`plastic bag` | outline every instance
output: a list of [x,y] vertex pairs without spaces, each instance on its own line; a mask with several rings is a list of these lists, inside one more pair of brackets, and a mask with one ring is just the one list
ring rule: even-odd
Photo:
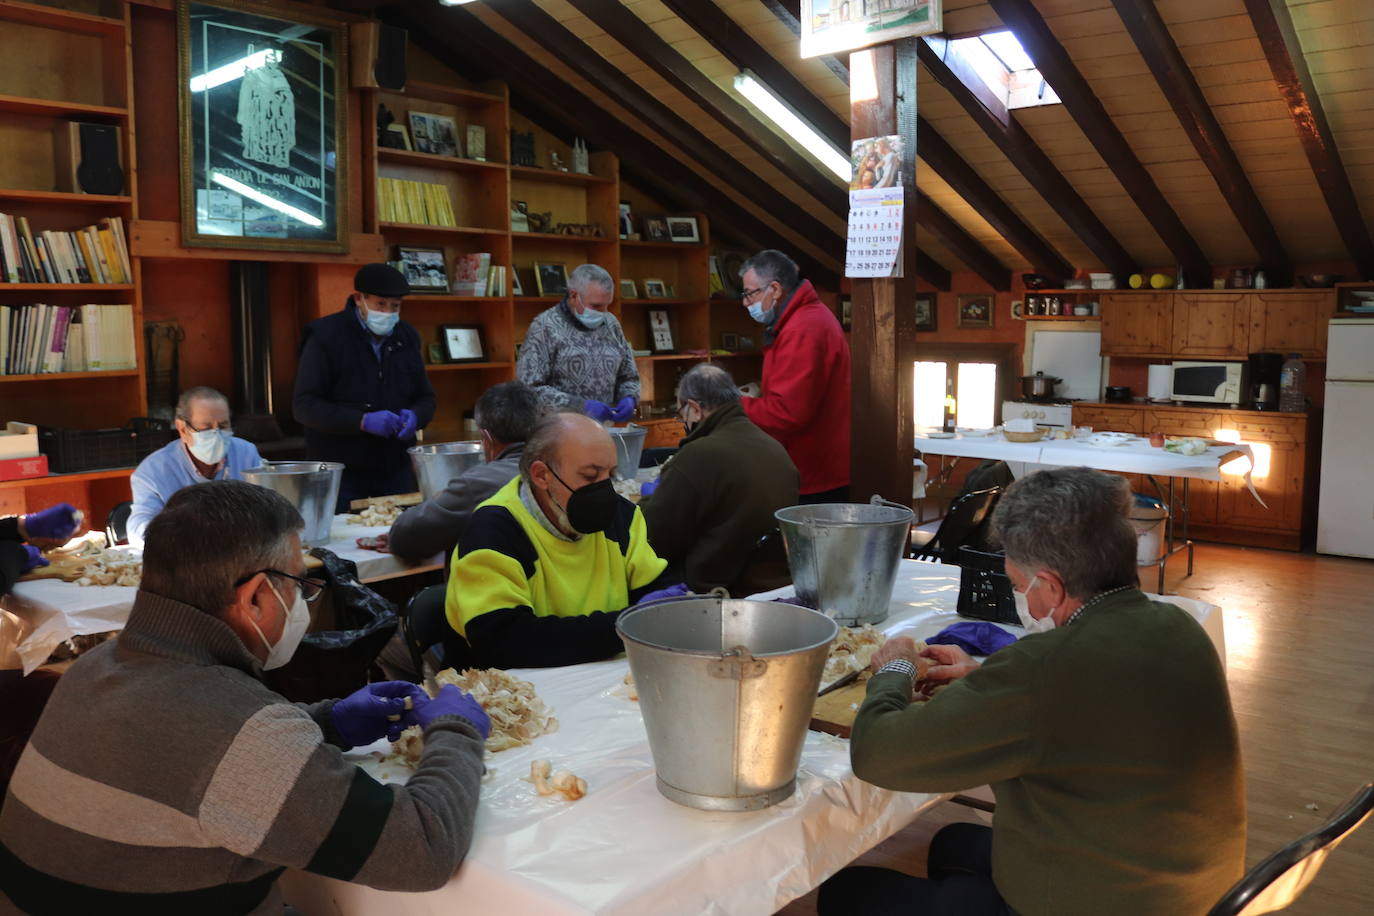
[[327,583],[337,624],[345,628],[306,633],[288,665],[264,673],[264,680],[273,689],[295,702],[309,702],[346,696],[368,683],[370,667],[400,625],[394,604],[358,581],[356,564],[322,548],[309,551],[324,564],[314,575]]

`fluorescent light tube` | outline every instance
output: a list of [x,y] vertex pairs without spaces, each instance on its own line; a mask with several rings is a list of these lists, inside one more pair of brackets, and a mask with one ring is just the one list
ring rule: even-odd
[[247,198],[293,218],[312,227],[319,228],[323,226],[323,221],[295,207],[260,192],[236,180],[214,171],[211,175],[212,181]]
[[194,93],[208,90],[242,77],[247,70],[265,65],[268,55],[276,53],[273,49],[265,49],[190,79],[190,91]]
[[747,70],[743,70],[734,77],[735,89],[753,104],[786,134],[794,139],[814,158],[847,184],[851,177],[851,165],[848,156],[833,146],[797,115],[779,98]]

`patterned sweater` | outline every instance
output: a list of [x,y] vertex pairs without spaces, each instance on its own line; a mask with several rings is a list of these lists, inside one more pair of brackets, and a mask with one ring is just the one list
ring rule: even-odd
[[281,913],[282,904],[275,880],[286,866],[385,889],[418,891],[440,887],[450,879],[470,844],[482,770],[483,741],[462,717],[446,716],[428,726],[422,762],[407,786],[384,786],[342,758],[327,701],[307,707],[290,703],[261,683],[261,667],[226,624],[196,609],[141,591],[122,635],[85,655],[62,677],[14,773],[0,820],[0,912],[7,901],[30,913]]
[[638,398],[640,391],[639,374],[631,348],[615,315],[608,313],[605,322],[596,329],[587,329],[570,313],[566,298],[535,317],[530,325],[517,360],[517,379],[536,390],[545,409],[582,412],[585,400],[597,400],[612,406],[627,396]]

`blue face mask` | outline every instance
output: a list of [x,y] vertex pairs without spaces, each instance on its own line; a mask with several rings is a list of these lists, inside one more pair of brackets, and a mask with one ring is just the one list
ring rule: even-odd
[[773,319],[772,309],[765,310],[761,303],[755,303],[748,306],[748,312],[751,318],[758,323],[765,325],[770,324]]
[[576,317],[581,324],[588,329],[595,329],[601,326],[606,320],[606,313],[587,307],[581,313],[576,313]]
[[388,336],[392,333],[399,321],[399,312],[383,312],[367,309],[366,322],[369,331],[378,336]]

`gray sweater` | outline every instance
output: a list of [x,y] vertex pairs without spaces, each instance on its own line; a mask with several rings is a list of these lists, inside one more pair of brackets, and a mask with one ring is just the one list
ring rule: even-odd
[[444,489],[419,505],[407,509],[393,524],[389,534],[389,551],[404,560],[418,563],[438,553],[444,553],[446,560],[458,542],[469,518],[478,505],[495,494],[498,490],[518,474],[523,442],[509,446],[493,461],[477,465],[449,481]]
[[585,400],[597,400],[612,406],[627,396],[639,397],[640,379],[632,350],[615,315],[608,313],[605,322],[596,329],[585,328],[570,312],[565,298],[559,304],[542,312],[531,321],[517,361],[517,379],[535,389],[546,409],[582,412]]
[[469,848],[482,773],[483,742],[466,719],[446,716],[429,725],[420,767],[406,786],[384,786],[342,758],[327,701],[308,707],[290,703],[260,682],[261,667],[226,624],[194,608],[141,591],[122,635],[79,658],[61,679],[15,771],[0,818],[0,897],[31,913],[118,912],[281,913],[276,877],[287,866],[384,889],[415,891],[438,888],[449,880]]

